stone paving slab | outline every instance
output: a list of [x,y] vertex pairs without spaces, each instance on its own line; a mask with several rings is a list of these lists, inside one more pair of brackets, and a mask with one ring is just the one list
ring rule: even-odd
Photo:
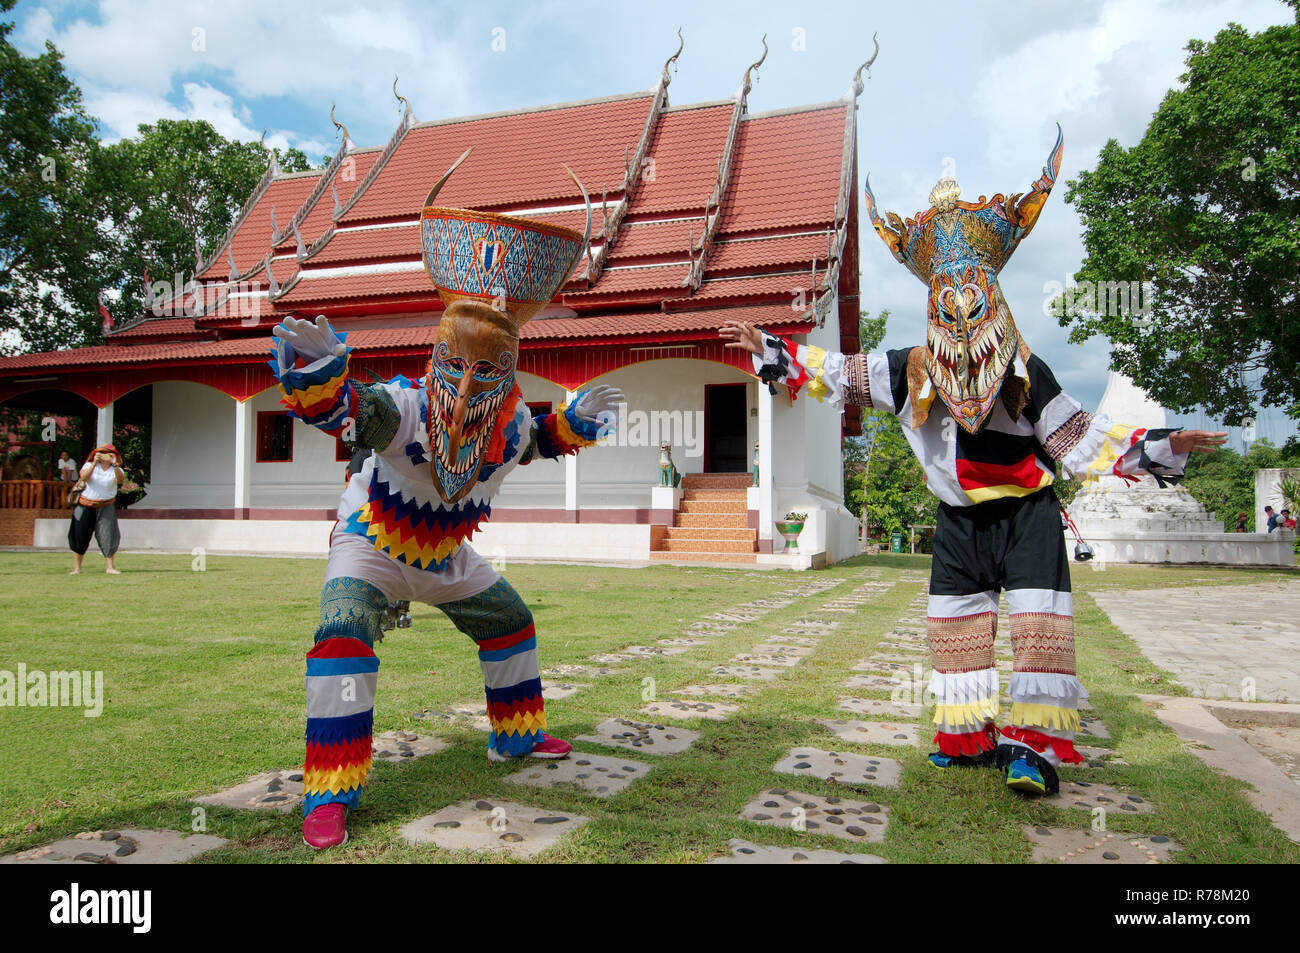
[[586,683],[574,683],[563,681],[547,679],[542,679],[542,694],[544,699],[549,701],[560,700],[569,697],[588,686]]
[[805,746],[790,749],[774,767],[776,772],[817,778],[821,780],[832,780],[841,784],[897,787],[901,778],[902,764],[894,759],[818,749]]
[[834,796],[822,796],[790,791],[778,787],[767,790],[746,805],[741,814],[742,818],[757,823],[814,833],[827,834],[853,842],[880,842],[884,840],[889,819],[889,806]]
[[1300,602],[1300,580],[1287,579],[1256,584],[1094,592],[1090,595],[1119,629],[1132,638],[1153,663],[1174,673],[1184,687],[1201,697],[1241,699],[1244,678],[1253,680],[1255,700],[1267,702],[1300,702],[1300,614],[1293,610]]
[[817,638],[805,636],[781,635],[773,635],[765,637],[767,643],[783,645],[794,645],[813,648],[819,645],[821,640]]
[[909,668],[914,664],[928,662],[928,653],[913,652],[909,653],[885,652],[876,652],[870,657],[871,661],[899,664]]
[[717,666],[710,670],[710,675],[715,677],[736,678],[752,680],[769,681],[775,679],[784,670],[749,665],[732,664]]
[[685,750],[700,737],[698,733],[679,727],[614,718],[605,721],[596,726],[595,735],[579,736],[576,740],[610,746],[641,750],[648,754],[674,754]]
[[1033,860],[1041,863],[1054,861],[1069,864],[1149,864],[1168,863],[1172,853],[1182,849],[1178,843],[1162,835],[1143,836],[1114,832],[1103,833],[1029,825],[1021,826],[1034,845]]
[[447,742],[429,735],[418,735],[414,733],[398,730],[379,733],[372,739],[372,760],[399,763],[409,759],[435,754],[447,747]]
[[670,700],[672,701],[656,701],[642,708],[639,713],[655,719],[667,718],[677,720],[685,720],[701,718],[709,720],[722,721],[726,720],[740,710],[738,705],[714,702]]
[[762,655],[790,656],[798,658],[805,658],[814,653],[815,647],[809,646],[783,644],[770,641],[753,646],[752,650],[755,654]]
[[448,707],[446,717],[450,720],[461,722],[469,722],[471,727],[476,730],[487,732],[491,730],[490,723],[486,715],[486,702],[469,702],[455,704]]
[[1153,813],[1156,809],[1149,801],[1137,795],[1130,794],[1101,783],[1075,780],[1067,780],[1063,778],[1060,782],[1060,790],[1058,794],[1040,799],[1044,804],[1060,808],[1072,808],[1090,811],[1099,808],[1122,813],[1141,814]]
[[[1112,749],[1076,744],[1075,748],[1086,760],[1089,767],[1128,766],[1129,762],[1120,758],[1116,752]],[[1067,769],[1073,766],[1063,765]]]
[[588,678],[621,674],[622,670],[617,668],[579,664],[556,664],[542,671],[542,675],[559,679],[578,678]]
[[895,678],[881,675],[863,674],[851,676],[846,683],[846,688],[891,692],[900,686],[900,681]]
[[125,829],[85,832],[70,838],[0,857],[0,865],[41,864],[174,864],[183,862],[227,843],[226,839],[204,834],[184,835],[174,830]]
[[800,619],[789,623],[784,630],[788,633],[793,631],[795,635],[801,632],[805,634],[829,633],[839,628],[841,623],[806,619]]
[[919,746],[917,727],[912,724],[901,724],[896,722],[851,720],[817,719],[817,723],[827,728],[843,740],[856,743],[903,746]]
[[754,686],[742,684],[715,683],[700,685],[689,685],[670,693],[687,697],[703,697],[742,698],[755,694],[758,689]]
[[1106,739],[1111,739],[1111,734],[1104,724],[1100,719],[1093,717],[1080,716],[1080,728],[1078,734],[1091,736],[1095,738]]
[[689,650],[683,647],[631,645],[612,653],[593,655],[592,659],[599,662],[608,663],[658,657],[668,657],[681,654]]
[[802,661],[800,657],[786,654],[756,653],[739,653],[730,659],[729,664],[747,666],[765,666],[774,665],[784,667],[794,667]]
[[662,646],[687,648],[686,649],[703,646],[711,644],[708,639],[696,638],[671,638],[659,639],[656,644]]
[[510,783],[544,788],[565,787],[579,788],[601,798],[609,797],[620,792],[649,772],[652,766],[646,763],[610,756],[573,752],[568,759],[547,761],[531,760],[527,768],[503,779]]
[[905,663],[899,662],[883,661],[870,658],[858,662],[852,666],[851,671],[858,672],[891,673],[898,672],[910,674],[914,665],[920,664],[913,662]]
[[467,800],[444,808],[434,814],[419,818],[401,827],[398,833],[410,844],[432,843],[447,850],[499,850],[523,858],[532,857],[554,844],[566,834],[588,822],[588,817],[545,810],[530,806],[506,801]]
[[841,697],[838,702],[838,709],[851,713],[903,719],[918,718],[923,714],[924,706],[919,704],[850,697]]
[[194,802],[199,804],[249,810],[265,809],[288,813],[301,807],[304,792],[302,768],[262,772],[244,782],[219,792],[194,798]]
[[728,842],[733,855],[712,859],[710,864],[882,864],[888,862],[875,855],[859,853],[845,853],[820,849],[801,849],[760,845],[740,839],[733,839]]

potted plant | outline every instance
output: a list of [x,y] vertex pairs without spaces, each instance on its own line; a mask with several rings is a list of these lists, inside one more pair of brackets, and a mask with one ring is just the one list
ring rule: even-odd
[[787,513],[784,519],[776,522],[778,531],[785,541],[785,546],[782,552],[788,554],[795,554],[799,552],[797,542],[806,522],[808,513],[792,511]]

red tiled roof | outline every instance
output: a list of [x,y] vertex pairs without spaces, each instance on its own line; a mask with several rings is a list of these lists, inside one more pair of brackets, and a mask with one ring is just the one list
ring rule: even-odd
[[[695,294],[691,296],[690,301],[757,296],[784,297],[793,300],[797,287],[810,291],[811,271],[804,273],[753,276],[739,279],[715,280],[704,280]],[[818,281],[823,277],[819,272]]]
[[768,228],[832,222],[839,192],[846,105],[838,104],[831,107],[750,119],[742,123],[738,134],[737,153],[720,225],[720,234]]
[[453,207],[487,208],[577,198],[580,194],[561,166],[567,164],[594,195],[604,186],[619,187],[624,175],[627,145],[636,145],[650,108],[652,96],[648,95],[447,123],[418,125],[409,130],[378,177],[342,219],[348,223],[417,215],[433,182],[471,145],[475,150],[439,194],[437,203]]
[[194,320],[188,317],[172,318],[161,317],[157,318],[148,318],[138,325],[110,334],[109,339],[114,341],[120,339],[158,336],[163,337],[169,337],[196,332]]
[[693,236],[697,241],[705,228],[702,213],[699,217],[664,222],[644,223],[624,223],[611,250],[609,261],[614,264],[620,259],[648,257],[667,254],[684,255]]
[[[758,324],[801,324],[800,317],[778,304],[703,310],[669,313],[653,312],[578,318],[533,319],[520,330],[524,341],[638,336],[715,329],[728,320],[740,320]],[[175,342],[129,346],[106,345],[0,358],[0,377],[6,372],[36,368],[49,369],[82,367],[87,365],[156,363],[164,361],[219,362],[240,359],[262,360],[269,355],[272,338],[268,335],[216,341]],[[347,344],[360,351],[431,347],[438,333],[436,324],[388,329],[360,329],[347,331]]]
[[[643,180],[637,188],[630,212],[636,214],[685,210],[702,210],[715,187],[719,161],[724,151],[728,128],[734,107],[731,103],[701,108],[666,112],[660,118],[647,155],[654,163],[643,171]],[[649,168],[653,168],[653,179],[648,177]]]
[[[296,174],[273,179],[230,240],[229,246],[233,251],[236,265],[242,274],[266,257],[271,250],[271,208],[275,208],[277,223],[284,228],[315,186],[321,174],[321,169],[311,174]],[[212,265],[201,277],[205,280],[226,279],[229,269],[227,247],[223,245]]]
[[321,250],[304,263],[308,267],[344,263],[417,258],[421,255],[420,227],[417,221],[394,228],[370,229],[336,232]]
[[[333,223],[334,204],[330,184],[337,190],[339,200],[342,205],[346,204],[380,155],[380,149],[350,152],[341,162],[333,177],[299,227],[304,245],[308,247],[324,234]],[[296,241],[290,231],[276,248],[292,250],[296,249]],[[289,219],[283,218],[277,208],[277,220],[282,228],[288,228]],[[301,209],[294,209],[295,214]]]
[[565,292],[565,299],[584,299],[592,296],[655,289],[680,289],[689,271],[689,266],[683,263],[679,265],[630,268],[606,268],[601,274],[594,288],[585,291]]
[[809,234],[757,240],[721,241],[713,246],[706,259],[706,277],[716,272],[738,271],[783,264],[806,263],[810,268],[815,256],[823,268],[827,259],[827,232],[823,231]]
[[383,297],[419,293],[434,297],[436,293],[422,265],[417,270],[350,276],[315,278],[303,278],[286,294],[275,300],[276,309],[282,311],[299,302],[366,297]]

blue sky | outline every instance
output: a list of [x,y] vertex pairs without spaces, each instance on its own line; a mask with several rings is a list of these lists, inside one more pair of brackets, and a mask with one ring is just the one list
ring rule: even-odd
[[[316,162],[337,147],[330,105],[361,146],[386,142],[401,114],[390,90],[395,75],[421,121],[651,89],[682,28],[686,41],[669,92],[674,104],[730,98],[746,66],[758,58],[764,33],[772,50],[749,97],[753,112],[836,99],[847,91],[853,71],[870,53],[875,31],[882,49],[860,101],[859,164],[883,207],[908,216],[920,210],[939,175],[954,171],[965,196],[1024,191],[1041,170],[1060,122],[1066,139],[1060,183],[1034,233],[1018,251],[1000,279],[1023,336],[1075,397],[1094,407],[1104,388],[1110,347],[1101,339],[1076,347],[1043,311],[1045,282],[1064,282],[1079,266],[1082,250],[1078,217],[1064,201],[1064,181],[1091,167],[1107,138],[1135,144],[1164,93],[1178,82],[1188,38],[1209,39],[1231,20],[1255,31],[1292,20],[1292,10],[1276,0],[1083,0],[1075,3],[1016,0],[824,3],[555,2],[454,4],[439,2],[182,2],[131,0],[18,3],[14,43],[30,53],[54,41],[108,141],[134,134],[136,124],[162,118],[205,118],[226,136],[297,146]],[[866,227],[861,237],[863,307],[893,312],[885,347],[921,343],[925,292]],[[1259,432],[1281,443],[1296,427],[1274,411],[1261,417]],[[1196,415],[1178,422],[1209,423]]]

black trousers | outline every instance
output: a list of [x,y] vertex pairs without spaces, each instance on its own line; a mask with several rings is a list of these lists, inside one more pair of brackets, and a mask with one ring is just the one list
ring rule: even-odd
[[97,541],[100,551],[106,559],[114,556],[120,544],[120,534],[115,504],[110,503],[103,507],[88,507],[78,503],[74,508],[71,517],[68,538],[69,545],[72,551],[79,555],[83,555],[87,552],[92,537]]

